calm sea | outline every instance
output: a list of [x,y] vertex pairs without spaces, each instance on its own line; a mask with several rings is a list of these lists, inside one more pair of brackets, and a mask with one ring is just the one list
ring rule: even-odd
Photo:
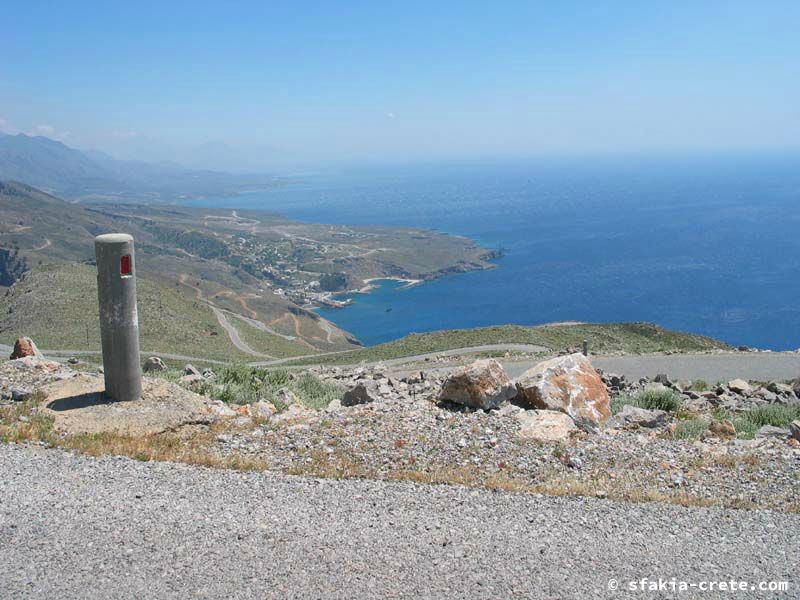
[[448,164],[295,175],[296,184],[265,193],[204,201],[205,206],[275,210],[295,219],[316,222],[418,226],[470,237],[486,246],[507,251],[494,270],[450,276],[406,290],[389,281],[370,295],[357,295],[352,306],[340,309],[319,312],[370,345],[415,332],[511,323],[530,325],[556,321],[650,321],[672,328],[709,335],[734,343],[774,349],[800,348],[800,155],[788,156],[745,156],[498,163]]

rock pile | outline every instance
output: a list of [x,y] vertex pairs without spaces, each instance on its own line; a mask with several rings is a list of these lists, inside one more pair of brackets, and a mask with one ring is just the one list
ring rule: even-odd
[[707,412],[719,407],[733,412],[770,404],[786,404],[800,401],[800,386],[796,382],[794,386],[781,382],[770,382],[764,385],[750,383],[741,379],[735,379],[725,383],[712,385],[702,390],[693,389],[694,383],[687,381],[673,381],[666,375],[661,374],[653,378],[643,378],[630,382],[625,376],[601,372],[601,378],[612,397],[630,395],[649,389],[669,389],[679,395],[686,409],[695,412]]

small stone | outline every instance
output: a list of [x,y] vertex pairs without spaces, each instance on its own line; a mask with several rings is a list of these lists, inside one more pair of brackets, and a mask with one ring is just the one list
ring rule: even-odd
[[365,380],[359,383],[353,388],[345,392],[341,400],[341,405],[347,407],[370,403],[374,402],[379,398],[378,394],[377,385],[373,382],[369,382]]
[[202,377],[202,375],[200,371],[195,367],[191,364],[186,364],[183,370],[184,374],[187,375],[195,375],[201,377]]
[[708,428],[708,431],[715,436],[724,439],[730,439],[735,438],[737,433],[734,424],[729,420],[725,419],[723,420],[711,422]]
[[656,428],[666,425],[669,420],[669,415],[666,411],[660,410],[650,410],[637,407],[630,405],[625,405],[621,411],[607,422],[607,426],[619,428],[630,426],[635,426],[647,428]]
[[161,372],[166,371],[169,369],[160,357],[153,356],[146,359],[142,368],[145,373],[152,372]]
[[286,387],[282,387],[275,392],[275,400],[279,406],[280,405],[291,406],[299,403],[299,400],[295,393]]
[[654,380],[657,383],[659,383],[666,387],[670,387],[673,385],[672,384],[669,378],[666,374],[657,374]]
[[254,418],[259,418],[268,419],[277,413],[275,406],[271,403],[265,400],[261,399],[249,406],[249,413]]
[[528,439],[549,442],[563,441],[569,438],[571,432],[577,430],[575,423],[569,415],[560,411],[544,410],[537,411],[522,411],[516,417],[520,424],[519,438],[524,440]]
[[788,437],[790,432],[789,428],[784,428],[767,425],[763,425],[757,432],[755,437],[759,439],[771,438],[780,439],[784,439]]
[[30,388],[12,386],[9,390],[12,401],[19,402],[25,401],[33,395],[33,390],[29,389]]
[[728,388],[732,391],[738,394],[743,395],[749,395],[753,392],[752,388],[748,382],[742,379],[735,379],[728,382]]
[[794,440],[800,441],[800,420],[796,420],[791,422],[789,426],[790,434]]

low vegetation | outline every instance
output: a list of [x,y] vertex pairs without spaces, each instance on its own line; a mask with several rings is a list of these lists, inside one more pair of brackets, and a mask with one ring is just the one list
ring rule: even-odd
[[[260,400],[270,401],[280,412],[286,408],[285,397],[278,391],[287,390],[296,396],[303,405],[315,409],[323,409],[333,400],[341,397],[344,390],[338,385],[323,381],[309,373],[297,374],[285,369],[266,369],[237,365],[217,369],[215,378],[201,383],[192,389],[215,400],[238,405],[250,404]],[[164,373],[162,377],[176,381],[182,373],[175,371]]]
[[617,414],[626,405],[632,405],[641,408],[651,410],[662,410],[677,414],[682,405],[681,397],[675,392],[669,389],[647,389],[630,396],[620,396],[611,400],[611,409],[613,414]]
[[[97,309],[96,274],[93,266],[75,263],[61,263],[38,266],[30,271],[0,299],[0,343],[12,344],[17,337],[25,335],[34,339],[41,348],[100,351],[100,336]],[[139,275],[137,286],[141,347],[143,352],[168,353],[228,361],[242,361],[255,358],[237,350],[206,303],[190,298],[176,290]],[[259,330],[237,319],[230,318],[237,329],[246,332],[246,341],[265,353],[275,356],[292,356],[313,351],[308,346],[292,342]]]

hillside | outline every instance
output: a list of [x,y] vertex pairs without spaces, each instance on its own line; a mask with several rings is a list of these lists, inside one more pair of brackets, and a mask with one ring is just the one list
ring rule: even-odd
[[598,324],[577,323],[545,325],[528,327],[512,325],[459,330],[449,330],[420,334],[413,334],[391,342],[363,349],[295,361],[291,364],[354,364],[364,361],[376,361],[400,358],[461,348],[468,348],[496,344],[527,344],[545,347],[555,351],[570,348],[579,348],[584,340],[588,340],[592,352],[601,353],[625,352],[630,353],[644,353],[669,351],[682,352],[693,352],[731,348],[726,343],[707,337],[665,329],[650,323],[620,323]]
[[[173,291],[186,301],[202,303],[224,312],[220,318],[240,330],[239,350],[256,359],[352,349],[361,345],[346,332],[318,316],[311,307],[339,302],[322,284],[324,278],[343,281],[359,289],[367,278],[389,276],[429,279],[452,272],[490,268],[489,252],[468,239],[417,229],[328,225],[297,223],[277,215],[253,211],[232,211],[132,204],[87,205],[68,202],[17,182],[0,182],[0,282],[10,286],[25,269],[65,263],[91,263],[94,258],[93,237],[108,232],[128,232],[136,239],[138,275]],[[61,314],[44,304],[38,312],[50,310],[51,315],[42,315],[43,322],[51,322]],[[198,355],[206,348],[184,347],[183,354]],[[54,288],[44,294],[63,293],[69,298],[73,292]],[[64,341],[76,338],[70,333]]]
[[[0,297],[0,342],[9,345],[20,335],[31,336],[42,348],[58,350],[100,351],[100,343],[95,270],[92,266],[73,263],[63,263],[35,267]],[[234,346],[207,303],[192,299],[147,277],[139,276],[137,283],[141,346],[142,352],[160,352],[236,362],[255,359],[252,355],[242,352]],[[236,319],[235,328],[266,356],[277,357],[294,356],[310,352],[307,345],[265,332]]]
[[148,202],[167,201],[195,195],[232,194],[246,189],[275,187],[281,183],[274,178],[266,175],[235,175],[222,172],[186,169],[174,163],[150,163],[118,160],[99,152],[76,150],[59,141],[42,136],[0,135],[0,180],[14,180],[49,190],[72,199],[81,199]]

